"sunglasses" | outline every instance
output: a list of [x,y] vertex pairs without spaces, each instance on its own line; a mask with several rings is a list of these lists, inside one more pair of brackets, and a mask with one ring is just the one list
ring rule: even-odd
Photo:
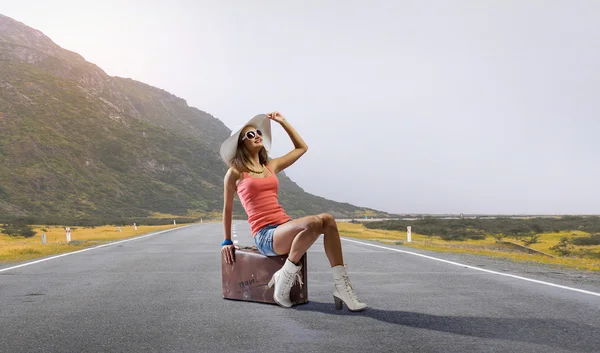
[[258,130],[252,130],[248,131],[242,139],[243,142],[246,139],[254,139],[256,136],[257,135],[262,137],[262,131],[257,129]]

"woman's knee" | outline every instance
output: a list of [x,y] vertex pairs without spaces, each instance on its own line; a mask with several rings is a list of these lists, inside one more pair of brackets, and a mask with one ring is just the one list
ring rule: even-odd
[[308,230],[312,233],[316,235],[320,235],[322,232],[324,227],[324,223],[322,217],[318,216],[311,216],[307,226]]
[[[332,224],[331,223],[335,224],[334,217],[327,213],[323,213],[318,215],[308,216],[300,222],[295,225],[294,237],[299,234],[310,237],[318,236],[324,233],[324,229]],[[287,229],[285,225],[281,227]]]
[[337,227],[337,225],[335,221],[335,218],[329,213],[323,213],[318,215],[321,218],[323,226],[323,228],[333,227]]

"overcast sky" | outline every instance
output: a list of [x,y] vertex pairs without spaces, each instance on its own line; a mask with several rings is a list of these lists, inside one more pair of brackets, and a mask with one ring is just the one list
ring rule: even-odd
[[[0,0],[0,12],[43,32],[62,47],[78,53],[113,76],[129,77],[166,90],[223,121],[231,129],[259,113],[279,109],[309,145],[309,152],[285,172],[306,191],[330,199],[391,212],[456,213],[600,214],[600,1],[457,1],[194,1],[56,1]],[[281,126],[274,126],[273,158],[286,153],[293,146]]]

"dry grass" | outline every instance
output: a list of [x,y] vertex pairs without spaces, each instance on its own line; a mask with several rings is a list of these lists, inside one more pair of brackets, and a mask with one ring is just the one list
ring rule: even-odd
[[[71,231],[71,243],[67,243],[66,236],[65,227],[61,226],[48,226],[50,227],[36,225],[32,226],[37,233],[35,236],[29,238],[17,237],[12,237],[4,234],[0,234],[0,263],[5,263],[29,260],[77,250],[112,241],[124,239],[157,231],[178,227],[184,225],[178,223],[177,225],[145,226],[138,226],[136,231],[133,226],[122,226],[120,232],[118,226],[105,226],[92,228],[80,227],[70,227]],[[42,244],[42,233],[46,233],[46,244]]]
[[[434,251],[464,253],[506,258],[516,261],[540,263],[582,270],[600,272],[600,259],[569,257],[561,257],[550,248],[558,243],[561,237],[571,238],[589,235],[579,231],[541,234],[538,243],[529,247],[558,257],[552,258],[541,255],[528,254],[509,249],[496,243],[496,239],[490,236],[483,240],[449,241],[442,240],[438,237],[431,237],[413,233],[411,235],[412,243],[406,243],[407,232],[367,229],[361,224],[354,224],[340,221],[338,225],[341,235],[354,238],[379,241],[390,244],[400,244],[409,247]],[[573,248],[600,252],[600,246],[593,246],[579,247]],[[506,238],[505,240],[514,241],[514,239]]]

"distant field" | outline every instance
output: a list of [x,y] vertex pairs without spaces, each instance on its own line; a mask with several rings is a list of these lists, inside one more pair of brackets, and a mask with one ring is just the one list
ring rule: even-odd
[[[354,238],[379,241],[383,243],[403,245],[409,247],[435,251],[466,253],[506,258],[516,261],[528,261],[584,270],[600,272],[600,245],[588,246],[580,246],[570,245],[571,252],[581,255],[571,256],[562,256],[550,248],[558,244],[563,236],[569,239],[590,235],[582,231],[567,231],[543,233],[539,234],[539,243],[530,245],[530,248],[555,256],[555,258],[539,255],[529,254],[521,252],[496,242],[496,238],[486,234],[484,239],[477,240],[469,239],[459,241],[455,240],[443,240],[438,236],[427,236],[412,232],[412,243],[406,243],[407,235],[406,231],[395,230],[369,229],[363,224],[358,224],[339,222],[338,226],[341,235]],[[516,241],[507,237],[503,240]],[[580,256],[586,252],[589,256]]]
[[[567,256],[552,248],[564,238],[571,240],[576,238],[589,236],[590,233],[582,230],[545,232],[539,233],[538,242],[528,247],[551,255],[555,258],[542,255],[525,253],[497,242],[496,238],[490,234],[478,234],[479,239],[443,240],[442,236],[426,235],[412,232],[412,243],[406,243],[407,235],[405,230],[370,229],[363,223],[338,222],[341,236],[379,241],[383,243],[403,245],[409,247],[437,251],[467,253],[511,259],[515,261],[528,261],[584,270],[600,272],[600,245],[580,246],[569,244],[568,248],[570,252]],[[64,226],[50,226],[36,225],[32,226],[37,234],[31,238],[16,237],[0,234],[0,263],[20,262],[77,250],[112,241],[124,239],[157,231],[174,228],[183,225],[178,223],[177,225],[139,226],[137,232],[132,225],[122,226],[120,232],[118,226],[84,227],[71,227],[71,243],[67,243]],[[506,235],[503,240],[521,243],[515,239]],[[46,234],[47,244],[42,245],[42,233]]]
[[[43,257],[77,250],[111,241],[124,239],[157,231],[178,227],[185,224],[153,226],[138,226],[136,231],[132,226],[122,226],[120,232],[118,226],[84,227],[70,227],[71,231],[71,242],[67,243],[65,227],[61,226],[44,226],[36,225],[32,226],[37,234],[30,238],[18,237],[12,237],[5,234],[0,234],[0,263],[14,262],[30,260]],[[46,245],[42,244],[42,233],[46,233]]]

